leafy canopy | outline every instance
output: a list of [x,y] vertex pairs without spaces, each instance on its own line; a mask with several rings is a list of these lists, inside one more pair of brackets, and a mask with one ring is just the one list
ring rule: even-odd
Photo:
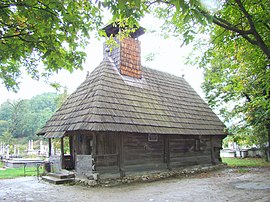
[[230,129],[232,133],[249,134],[255,134],[260,142],[256,145],[261,145],[267,141],[267,133],[269,137],[270,123],[270,73],[269,60],[270,34],[269,36],[270,26],[270,1],[241,1],[235,0],[224,4],[222,10],[218,13],[220,18],[227,22],[226,26],[231,25],[231,29],[226,29],[221,26],[215,26],[211,29],[210,38],[211,45],[206,52],[200,65],[204,68],[205,80],[203,86],[208,100],[211,106],[218,108],[223,116],[232,123]]
[[[87,0],[22,0],[1,0],[0,5],[0,79],[7,89],[11,89],[15,91],[18,89],[18,79],[23,71],[31,75],[35,80],[41,77],[47,77],[60,69],[65,69],[71,72],[75,69],[81,69],[86,55],[81,49],[87,44],[89,37],[89,31],[96,29],[101,25],[101,17],[99,5]],[[37,67],[43,61],[44,68]]]

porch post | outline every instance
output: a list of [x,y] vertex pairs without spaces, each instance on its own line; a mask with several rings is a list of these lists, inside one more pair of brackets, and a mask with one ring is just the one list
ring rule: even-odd
[[211,152],[211,160],[212,164],[215,164],[215,156],[214,145],[213,138],[214,137],[210,136],[210,140]]
[[97,169],[96,163],[97,157],[96,158],[97,152],[97,138],[96,133],[93,133],[93,137],[92,142],[93,140],[92,145],[92,155],[91,153],[92,157],[92,171],[97,171],[98,167]]
[[94,157],[97,153],[97,142],[96,133],[93,134],[93,138],[92,142],[93,140],[92,147],[92,154]]
[[72,164],[73,169],[75,166],[75,161],[74,146],[73,136],[74,137],[73,135],[70,135],[69,138],[70,153]]
[[118,165],[119,169],[120,177],[124,177],[125,176],[125,172],[123,166],[123,154],[124,156],[123,151],[123,134],[119,134],[117,140],[118,138]]
[[48,139],[48,143],[49,149],[48,147],[48,152],[49,158],[51,156],[52,152],[52,147],[51,138]]
[[64,161],[65,163],[64,158],[64,142],[63,138],[65,137],[63,137],[59,140],[61,140],[61,166],[62,164],[61,168],[64,169],[65,167]]

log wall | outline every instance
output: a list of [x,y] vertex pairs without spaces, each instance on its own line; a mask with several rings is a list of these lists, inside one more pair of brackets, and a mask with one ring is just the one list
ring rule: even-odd
[[171,135],[170,138],[169,144],[170,158],[170,168],[185,166],[190,166],[204,164],[211,164],[211,149],[210,138],[208,137],[188,136]]
[[124,169],[127,170],[133,169],[138,170],[143,170],[156,169],[163,168],[164,166],[164,140],[162,136],[157,135],[155,141],[149,141],[148,139],[148,135],[144,134],[125,134],[127,135],[123,135],[123,161]]
[[100,133],[95,135],[96,137],[96,141],[95,139],[96,145],[96,149],[94,157],[95,161],[96,170],[100,172],[112,172],[119,171],[119,167],[118,166],[119,162],[118,145],[119,139],[119,135],[112,133]]
[[166,135],[155,135],[153,139],[149,138],[149,134],[128,134],[122,133],[118,134],[114,133],[97,133],[90,137],[81,139],[83,145],[77,146],[78,150],[84,153],[90,152],[84,144],[88,145],[90,139],[93,140],[93,149],[92,153],[94,158],[96,171],[102,173],[119,173],[125,175],[125,173],[140,171],[171,169],[181,167],[197,165],[214,164],[220,162],[219,152],[221,145],[222,137],[200,136]]

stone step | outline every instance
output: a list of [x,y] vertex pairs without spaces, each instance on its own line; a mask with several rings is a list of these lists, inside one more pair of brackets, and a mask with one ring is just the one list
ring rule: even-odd
[[48,176],[60,179],[75,178],[75,175],[72,173],[48,173]]
[[62,179],[50,176],[43,176],[42,178],[43,180],[53,184],[57,184],[55,185],[61,184],[73,182],[75,181],[75,178],[66,178]]

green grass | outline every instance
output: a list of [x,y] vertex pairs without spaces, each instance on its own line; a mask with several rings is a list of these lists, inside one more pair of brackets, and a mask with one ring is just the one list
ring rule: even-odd
[[[19,177],[23,177],[24,175],[24,168],[4,168],[3,170],[3,163],[0,162],[0,179],[9,179]],[[36,176],[37,174],[36,169],[38,168],[34,167],[26,167],[25,170],[25,176]],[[44,170],[40,170],[40,173],[44,172],[42,171]]]
[[265,167],[270,166],[270,162],[266,162],[264,158],[246,158],[242,159],[236,158],[222,158],[222,162],[227,164],[228,166],[233,167]]

